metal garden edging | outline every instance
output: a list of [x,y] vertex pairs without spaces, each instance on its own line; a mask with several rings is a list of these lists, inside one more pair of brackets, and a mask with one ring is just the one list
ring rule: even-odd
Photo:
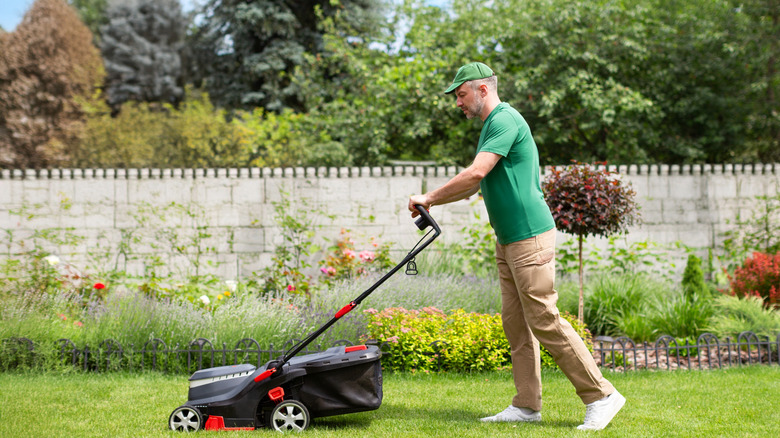
[[[260,366],[273,358],[286,352],[297,340],[290,340],[279,347],[269,344],[268,348],[262,348],[257,340],[250,338],[241,339],[230,349],[225,342],[218,349],[209,339],[197,338],[184,347],[178,345],[170,347],[161,339],[155,338],[148,341],[139,349],[132,344],[126,347],[112,339],[103,340],[95,349],[87,345],[80,349],[71,339],[58,339],[54,349],[58,362],[86,371],[109,371],[116,370],[137,371],[148,370],[190,373],[201,369],[219,366],[251,363]],[[757,364],[780,365],[780,334],[773,340],[767,336],[759,336],[750,331],[739,334],[735,339],[728,337],[721,341],[715,335],[708,333],[700,335],[694,344],[687,342],[683,343],[668,335],[661,336],[653,343],[637,343],[626,337],[615,338],[600,336],[593,339],[593,355],[600,366],[615,371],[650,369],[660,370],[697,369],[708,369]],[[31,339],[20,337],[3,339],[0,343],[0,363],[5,369],[29,366],[34,363],[36,356],[45,353]],[[431,351],[427,355],[437,358],[441,369],[439,350],[445,342],[437,341],[431,344]],[[318,344],[304,353],[325,351],[322,345]],[[339,340],[332,345],[353,345],[349,340]]]

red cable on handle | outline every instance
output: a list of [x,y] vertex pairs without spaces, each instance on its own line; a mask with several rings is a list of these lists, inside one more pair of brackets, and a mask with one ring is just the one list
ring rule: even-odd
[[342,317],[344,315],[350,312],[357,304],[353,301],[348,304],[341,309],[335,314],[335,318],[338,319]]

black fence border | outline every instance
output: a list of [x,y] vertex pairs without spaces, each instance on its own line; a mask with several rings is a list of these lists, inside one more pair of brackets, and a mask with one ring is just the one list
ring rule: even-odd
[[[154,338],[148,341],[138,350],[132,343],[126,348],[114,339],[105,339],[95,349],[87,345],[79,349],[71,339],[60,338],[54,347],[57,362],[85,371],[155,371],[189,373],[205,368],[250,363],[259,367],[283,354],[300,340],[295,339],[287,341],[278,348],[271,344],[265,349],[254,338],[243,338],[230,349],[224,341],[218,349],[209,339],[197,338],[181,349],[178,344],[170,348],[162,339]],[[653,343],[644,342],[639,344],[626,337],[615,338],[600,336],[593,339],[593,355],[598,365],[611,371],[648,370],[698,370],[757,364],[780,365],[780,332],[775,339],[748,331],[739,334],[736,338],[727,337],[722,341],[712,334],[706,333],[699,336],[695,344],[678,342],[674,337],[666,335],[660,337]],[[0,353],[10,358],[4,368],[22,368],[35,363],[35,356],[41,353],[32,340],[21,336],[0,340]],[[438,370],[442,369],[440,352],[448,344],[443,341],[436,341],[430,344],[430,351],[422,354],[437,358]],[[305,354],[325,351],[321,343],[301,351]],[[335,341],[331,346],[352,346],[353,342],[346,340]],[[385,343],[369,340],[367,344],[378,345],[384,350]]]
[[653,343],[644,342],[639,344],[624,336],[615,338],[600,336],[593,339],[594,346],[593,352],[599,366],[615,371],[621,371],[649,369],[666,370],[718,369],[726,367],[759,364],[780,365],[780,332],[774,341],[768,336],[760,336],[750,330],[739,334],[736,338],[726,337],[721,341],[714,335],[710,333],[701,334],[693,344],[686,340],[683,344],[673,337],[668,335],[661,336]]

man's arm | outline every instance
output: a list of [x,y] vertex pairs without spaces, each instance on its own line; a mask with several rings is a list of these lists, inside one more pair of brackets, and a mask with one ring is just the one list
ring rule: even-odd
[[497,154],[489,152],[479,152],[475,158],[474,162],[467,168],[454,177],[444,185],[432,191],[422,195],[417,195],[410,197],[408,208],[412,213],[412,218],[419,214],[413,205],[419,204],[426,208],[431,208],[429,206],[450,203],[463,199],[472,195],[478,191],[480,182],[495,166],[502,157]]

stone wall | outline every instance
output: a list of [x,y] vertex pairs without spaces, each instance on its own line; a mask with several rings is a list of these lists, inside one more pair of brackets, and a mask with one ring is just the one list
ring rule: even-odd
[[[284,241],[274,217],[281,200],[287,200],[293,217],[310,220],[315,242],[324,244],[337,238],[342,227],[350,230],[358,245],[368,245],[370,237],[393,242],[397,252],[409,249],[420,236],[406,209],[407,196],[440,186],[459,171],[456,167],[367,167],[359,168],[213,169],[95,169],[5,170],[0,171],[0,248],[5,257],[34,249],[52,253],[75,264],[123,269],[138,275],[151,265],[192,274],[210,272],[226,278],[244,277],[269,262],[275,247]],[[704,249],[718,245],[738,214],[745,220],[759,204],[755,196],[775,196],[780,190],[780,164],[757,165],[623,166],[614,169],[635,187],[641,207],[642,224],[629,231],[628,241],[650,240],[664,245],[680,241],[690,247]],[[462,227],[487,218],[480,200],[433,207],[432,214],[442,226],[444,242],[456,242],[462,239]]]

